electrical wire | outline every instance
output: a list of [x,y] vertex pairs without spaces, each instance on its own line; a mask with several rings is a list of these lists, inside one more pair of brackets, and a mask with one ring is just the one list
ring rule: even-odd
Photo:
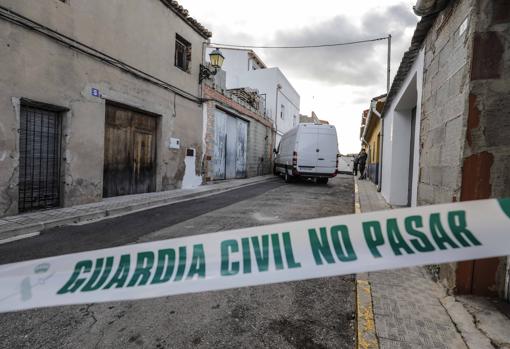
[[384,40],[388,40],[388,37],[380,37],[376,38],[356,41],[346,42],[341,43],[321,44],[311,45],[289,46],[268,46],[246,45],[241,45],[218,43],[211,43],[210,46],[216,46],[224,48],[236,48],[255,49],[253,48],[262,49],[303,49],[312,48],[331,47],[344,46],[372,42]]
[[82,53],[93,57],[98,60],[116,67],[138,78],[168,90],[188,100],[199,104],[202,103],[201,98],[194,95],[152,75],[142,70],[132,66],[103,52],[65,35],[19,14],[10,9],[0,5],[0,18],[34,31],[58,42],[63,45]]

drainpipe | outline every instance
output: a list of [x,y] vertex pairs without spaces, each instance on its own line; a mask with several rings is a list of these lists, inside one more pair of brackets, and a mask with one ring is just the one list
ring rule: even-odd
[[448,4],[449,0],[418,0],[413,8],[414,13],[418,16],[426,16],[434,14],[439,12],[443,10]]
[[382,171],[383,155],[384,125],[384,119],[383,119],[381,114],[375,109],[371,110],[373,111],[375,115],[381,119],[381,130],[380,134],[379,159],[379,166],[378,178],[377,191],[380,192],[382,188]]
[[[278,101],[279,93],[282,87],[281,84],[277,84],[276,91],[276,98],[275,115],[275,125],[276,135],[278,134],[277,119],[278,121]],[[275,147],[276,145],[276,136],[275,137]]]

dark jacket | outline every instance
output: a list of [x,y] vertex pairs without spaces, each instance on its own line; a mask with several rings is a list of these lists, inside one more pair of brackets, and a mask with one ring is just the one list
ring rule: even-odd
[[365,166],[367,158],[367,153],[360,153],[358,157],[358,161],[360,166]]

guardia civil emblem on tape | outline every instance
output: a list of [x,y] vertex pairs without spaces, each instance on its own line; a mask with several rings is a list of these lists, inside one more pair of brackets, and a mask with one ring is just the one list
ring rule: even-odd
[[510,199],[486,200],[418,207],[315,219],[221,232],[92,251],[4,265],[0,265],[0,312],[5,312],[51,306],[140,299],[240,287],[413,266],[510,255]]

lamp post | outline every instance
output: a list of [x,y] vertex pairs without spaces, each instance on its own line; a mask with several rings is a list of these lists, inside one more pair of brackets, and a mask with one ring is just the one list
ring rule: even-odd
[[224,61],[224,57],[221,52],[217,47],[216,49],[212,51],[209,55],[210,59],[210,66],[215,69],[213,70],[212,70],[208,67],[201,64],[200,65],[199,80],[199,84],[201,84],[203,80],[211,77],[212,76],[216,75],[217,71],[222,67]]

